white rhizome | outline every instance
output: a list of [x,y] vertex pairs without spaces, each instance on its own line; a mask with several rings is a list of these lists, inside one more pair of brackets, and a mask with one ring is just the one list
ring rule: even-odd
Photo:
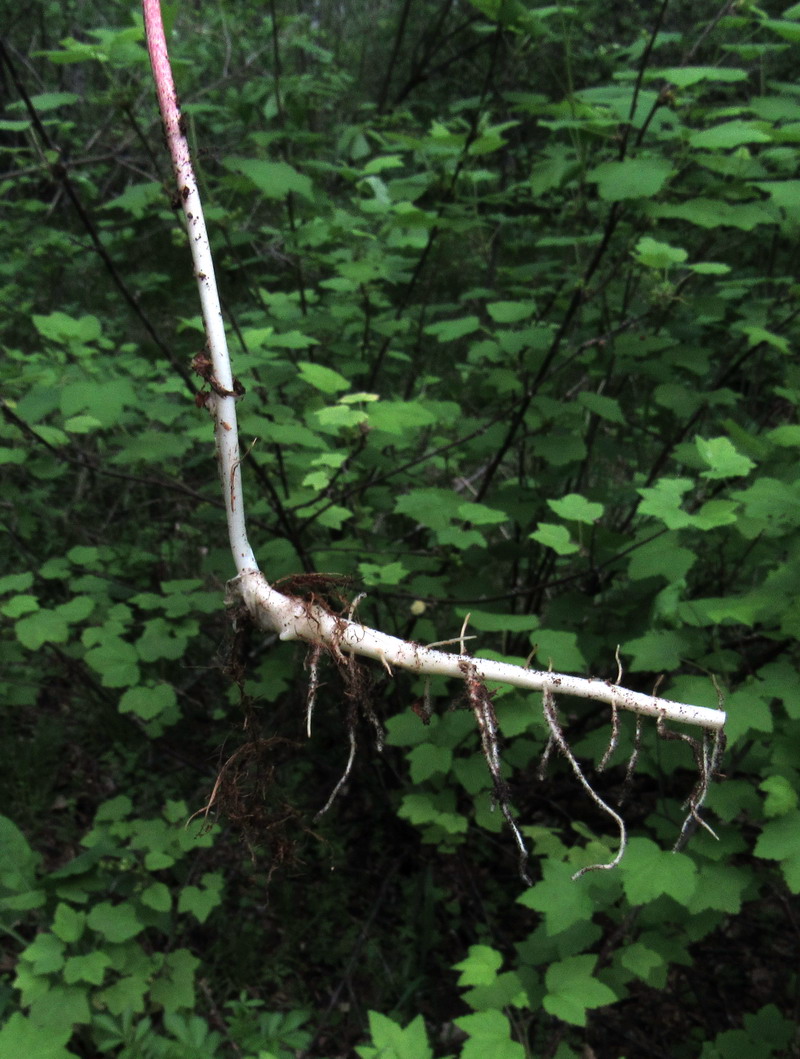
[[[160,0],[143,0],[146,37],[161,113],[187,229],[206,333],[206,352],[192,364],[208,385],[203,402],[213,417],[219,474],[224,498],[230,544],[238,575],[228,583],[228,603],[242,603],[253,622],[287,641],[298,640],[310,644],[311,674],[308,713],[309,730],[316,682],[316,667],[322,650],[327,651],[343,674],[359,655],[376,661],[391,673],[394,666],[420,676],[446,676],[462,681],[480,733],[483,750],[495,785],[495,796],[512,830],[520,853],[521,875],[526,851],[520,832],[509,809],[507,790],[500,776],[496,722],[486,681],[541,692],[543,713],[551,734],[544,760],[554,747],[564,754],[588,795],[614,820],[620,835],[619,850],[611,862],[590,868],[611,868],[619,862],[625,847],[625,830],[622,818],[599,797],[587,781],[566,741],[556,712],[557,693],[593,700],[611,706],[612,732],[606,761],[616,744],[620,708],[638,714],[634,758],[638,751],[642,717],[655,717],[661,734],[689,742],[698,768],[698,782],[687,800],[688,814],[676,847],[681,845],[695,824],[707,827],[698,812],[717,767],[724,742],[723,729],[726,717],[724,711],[690,705],[630,690],[608,680],[577,677],[469,656],[464,649],[464,630],[453,642],[460,642],[460,653],[450,653],[404,640],[367,627],[353,617],[353,606],[345,618],[315,600],[302,599],[276,590],[260,570],[246,533],[236,406],[241,390],[233,375],[209,240],[169,60],[160,9]],[[665,729],[666,720],[702,728],[702,740]],[[351,725],[349,760],[328,806],[349,774],[355,753],[355,733]]]

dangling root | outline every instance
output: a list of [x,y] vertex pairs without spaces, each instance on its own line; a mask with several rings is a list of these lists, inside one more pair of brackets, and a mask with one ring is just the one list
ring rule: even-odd
[[543,691],[543,711],[545,719],[550,729],[551,739],[546,749],[546,753],[553,742],[567,759],[576,777],[594,803],[615,821],[619,831],[619,848],[615,857],[608,863],[588,865],[572,875],[573,881],[592,870],[611,870],[619,864],[623,856],[627,842],[626,828],[623,820],[611,807],[606,804],[594,790],[586,779],[561,730],[555,699],[549,688]]

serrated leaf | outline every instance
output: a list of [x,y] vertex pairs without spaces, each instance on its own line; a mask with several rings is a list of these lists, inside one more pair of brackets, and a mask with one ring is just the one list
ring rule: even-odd
[[543,1001],[545,1009],[551,1014],[575,1025],[585,1026],[586,1022],[586,1011],[612,1003],[617,999],[616,994],[606,985],[592,976],[597,957],[592,955],[578,955],[550,964],[545,975],[547,991]]
[[672,897],[679,903],[685,904],[693,895],[697,881],[696,869],[690,858],[683,854],[664,851],[648,838],[634,837],[629,841],[625,856],[619,866],[625,892],[632,905],[644,904],[666,894]]

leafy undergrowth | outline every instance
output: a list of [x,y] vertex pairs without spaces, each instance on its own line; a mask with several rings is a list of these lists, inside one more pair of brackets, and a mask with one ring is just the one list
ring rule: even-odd
[[[245,1],[215,9],[172,5],[170,42],[211,229],[242,398],[245,498],[257,554],[270,580],[336,574],[365,622],[424,644],[470,635],[471,651],[614,680],[619,661],[632,688],[702,705],[728,709],[728,751],[701,813],[712,827],[672,854],[696,786],[698,744],[624,717],[606,768],[610,712],[566,699],[558,703],[562,733],[599,795],[626,817],[630,843],[616,870],[573,874],[615,858],[620,836],[559,754],[545,754],[550,731],[540,703],[515,690],[493,694],[512,809],[531,852],[526,889],[463,686],[374,672],[365,700],[386,730],[385,749],[323,658],[311,739],[307,739],[304,652],[255,631],[221,605],[230,563],[199,378],[189,368],[204,343],[158,126],[138,11],[118,7],[85,25],[85,5],[49,2],[13,13],[0,58],[10,97],[0,118],[1,287],[4,388],[0,405],[2,689],[7,736],[0,744],[0,920],[9,940],[2,961],[0,1057],[396,1057],[763,1057],[798,1054],[798,561],[798,247],[799,10],[743,3],[709,16],[682,2],[650,12],[469,2],[292,7]],[[318,818],[344,772],[354,732],[356,765],[328,812]]]

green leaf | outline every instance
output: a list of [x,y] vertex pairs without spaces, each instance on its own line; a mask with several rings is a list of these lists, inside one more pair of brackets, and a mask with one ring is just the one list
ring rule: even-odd
[[200,961],[186,949],[178,949],[166,955],[160,976],[153,982],[150,992],[150,996],[153,1002],[162,1005],[166,1014],[185,1008],[192,1008],[195,1002],[194,973]]
[[434,335],[440,343],[444,343],[457,340],[479,329],[480,322],[477,316],[472,315],[461,318],[437,322],[426,326],[424,330],[426,334]]
[[640,514],[655,517],[664,523],[668,529],[676,530],[691,525],[692,517],[681,508],[682,497],[692,486],[692,480],[684,478],[665,478],[658,481],[655,487],[636,490],[642,498],[639,508]]
[[545,920],[545,929],[548,935],[553,936],[559,935],[577,924],[590,921],[595,909],[594,901],[587,887],[572,881],[573,869],[567,864],[548,859],[542,863],[542,880],[523,892],[517,900],[521,904],[542,913]]
[[459,517],[475,525],[495,525],[509,521],[509,517],[506,512],[491,508],[481,503],[465,502],[459,505],[457,510]]
[[115,636],[107,636],[101,644],[88,650],[85,655],[85,662],[99,674],[104,687],[123,687],[136,685],[139,681],[138,654],[134,646]]
[[720,479],[743,476],[749,473],[756,465],[754,461],[739,453],[729,439],[725,437],[719,437],[706,439],[696,436],[695,441],[698,452],[702,460],[709,466],[709,470],[701,472],[702,477],[712,479]]
[[649,984],[660,989],[666,982],[666,962],[661,954],[648,947],[639,941],[622,949],[620,961],[624,967]]
[[64,965],[64,942],[53,933],[41,933],[20,953],[20,959],[31,964],[34,972],[38,975],[50,974],[60,970]]
[[74,984],[80,982],[86,982],[93,985],[102,985],[106,969],[112,964],[109,955],[101,951],[97,951],[89,954],[69,957],[65,964],[63,972],[64,981],[68,984]]
[[436,422],[436,415],[429,409],[419,402],[407,401],[382,401],[371,407],[368,414],[370,427],[396,435],[410,434],[415,435],[419,428],[429,426]]
[[64,942],[69,943],[77,941],[83,933],[86,922],[86,913],[74,911],[70,906],[59,902],[54,915],[52,929],[54,934]]
[[697,556],[695,552],[678,544],[679,538],[678,533],[664,533],[633,551],[628,564],[628,576],[635,580],[653,577],[662,577],[671,582],[682,580],[697,560]]
[[580,1026],[586,1026],[586,1011],[616,1002],[617,996],[608,986],[594,978],[592,974],[597,957],[592,955],[578,955],[550,964],[546,972],[545,979],[547,990],[543,1003],[545,1010],[566,1022]]
[[660,191],[674,171],[672,164],[661,156],[650,158],[629,158],[622,161],[602,163],[587,173],[586,181],[598,184],[598,195],[606,201],[617,201],[640,198],[650,198]]
[[224,881],[222,875],[218,873],[205,873],[200,880],[200,886],[187,885],[181,891],[178,902],[178,912],[190,912],[199,922],[204,923],[212,911],[221,904]]
[[798,836],[800,836],[800,810],[794,809],[779,816],[769,821],[765,824],[755,845],[754,852],[757,857],[772,860],[783,860],[791,857],[798,852]]
[[525,1052],[522,1045],[512,1039],[509,1019],[498,1010],[489,1010],[454,1019],[455,1025],[468,1034],[470,1039],[462,1046],[461,1059],[486,1059],[490,1056],[494,1059],[525,1059]]
[[602,504],[590,501],[578,494],[571,493],[558,500],[547,500],[547,504],[559,517],[569,521],[576,521],[587,524],[594,524],[603,515],[604,509]]
[[721,149],[728,150],[745,144],[756,143],[766,143],[771,141],[771,137],[766,130],[766,122],[748,122],[737,119],[722,123],[712,128],[692,133],[689,138],[689,143],[693,148],[710,149]]
[[145,929],[145,925],[139,920],[136,910],[131,904],[125,903],[114,905],[107,901],[95,905],[88,914],[88,924],[90,928],[99,932],[110,942],[118,943],[126,941],[135,936]]
[[720,83],[732,83],[747,80],[748,74],[745,69],[710,66],[686,66],[650,70],[647,75],[648,79],[663,79],[680,88],[685,88],[703,81],[710,81]]
[[577,643],[577,634],[572,631],[540,629],[531,634],[530,640],[536,647],[536,657],[545,668],[552,663],[553,668],[560,671],[583,672],[586,667],[586,661]]
[[301,379],[305,382],[324,393],[331,394],[350,389],[350,383],[338,372],[323,365],[302,361],[297,365]]
[[313,202],[315,197],[314,187],[309,177],[299,172],[285,161],[271,162],[260,159],[245,158],[230,156],[222,159],[222,165],[230,171],[243,174],[267,199],[283,199],[288,193],[295,193]]
[[452,750],[447,747],[441,747],[427,744],[414,747],[407,755],[411,774],[412,783],[419,784],[436,774],[446,774],[450,769],[453,758]]
[[458,510],[463,502],[459,495],[448,490],[437,488],[419,488],[399,497],[395,503],[394,510],[434,530],[445,530],[450,524],[452,519],[458,518]]
[[368,1017],[373,1046],[362,1046],[355,1049],[361,1059],[432,1059],[433,1053],[429,1045],[425,1023],[421,1015],[417,1015],[405,1029],[385,1015],[370,1010]]
[[502,324],[509,324],[516,323],[529,318],[536,312],[536,304],[531,301],[499,301],[486,304],[486,309],[493,321]]
[[53,610],[39,610],[18,620],[15,625],[15,633],[21,644],[29,650],[38,651],[44,643],[64,643],[69,638],[69,624],[62,615]]
[[502,955],[492,948],[485,945],[471,945],[468,951],[468,956],[462,961],[453,965],[453,969],[461,971],[458,981],[459,986],[489,985],[494,981],[503,962]]
[[741,328],[742,333],[746,335],[748,339],[748,343],[751,347],[755,347],[763,343],[776,349],[783,354],[789,355],[791,351],[788,340],[784,337],[776,334],[761,327],[748,325]]
[[12,1012],[8,1020],[0,1029],[0,1054],[8,1059],[70,1059],[74,1059],[75,1053],[67,1050],[66,1045],[73,1033],[72,1025],[63,1026],[55,1030],[50,1026],[44,1026],[17,1012]]
[[546,547],[550,548],[560,555],[566,555],[573,554],[578,551],[580,546],[571,539],[569,532],[564,525],[539,522],[535,531],[529,535],[530,539],[534,540]]
[[653,629],[642,636],[625,642],[620,647],[621,653],[633,656],[628,668],[634,671],[649,671],[656,672],[678,668],[686,649],[686,640],[679,632],[672,630],[663,630]]
[[95,315],[84,315],[80,317],[72,317],[60,311],[56,311],[46,316],[33,315],[32,321],[36,329],[44,338],[56,343],[62,344],[83,346],[91,342],[95,342],[102,337],[102,329],[100,321]]
[[665,203],[653,204],[648,207],[649,213],[656,218],[680,219],[704,228],[731,227],[749,231],[761,224],[775,225],[775,220],[768,210],[756,203],[730,203],[717,199],[698,197],[679,203]]
[[140,898],[141,902],[147,907],[157,912],[165,913],[170,911],[172,906],[172,900],[170,890],[164,883],[158,882],[154,882],[142,891]]
[[798,807],[798,793],[794,786],[783,775],[774,775],[768,777],[759,784],[759,788],[767,794],[764,804],[764,814],[770,817],[780,816]]
[[634,837],[629,841],[625,856],[619,867],[626,895],[633,905],[645,904],[665,894],[684,904],[692,897],[697,883],[696,869],[690,858],[684,854],[664,851],[648,838]]
[[644,236],[637,242],[633,257],[641,264],[649,268],[660,270],[664,270],[683,263],[688,259],[688,253],[685,249],[672,246],[667,243],[659,242],[648,236]]
[[618,401],[605,395],[584,391],[578,394],[578,402],[594,414],[607,421],[625,425],[626,421]]

